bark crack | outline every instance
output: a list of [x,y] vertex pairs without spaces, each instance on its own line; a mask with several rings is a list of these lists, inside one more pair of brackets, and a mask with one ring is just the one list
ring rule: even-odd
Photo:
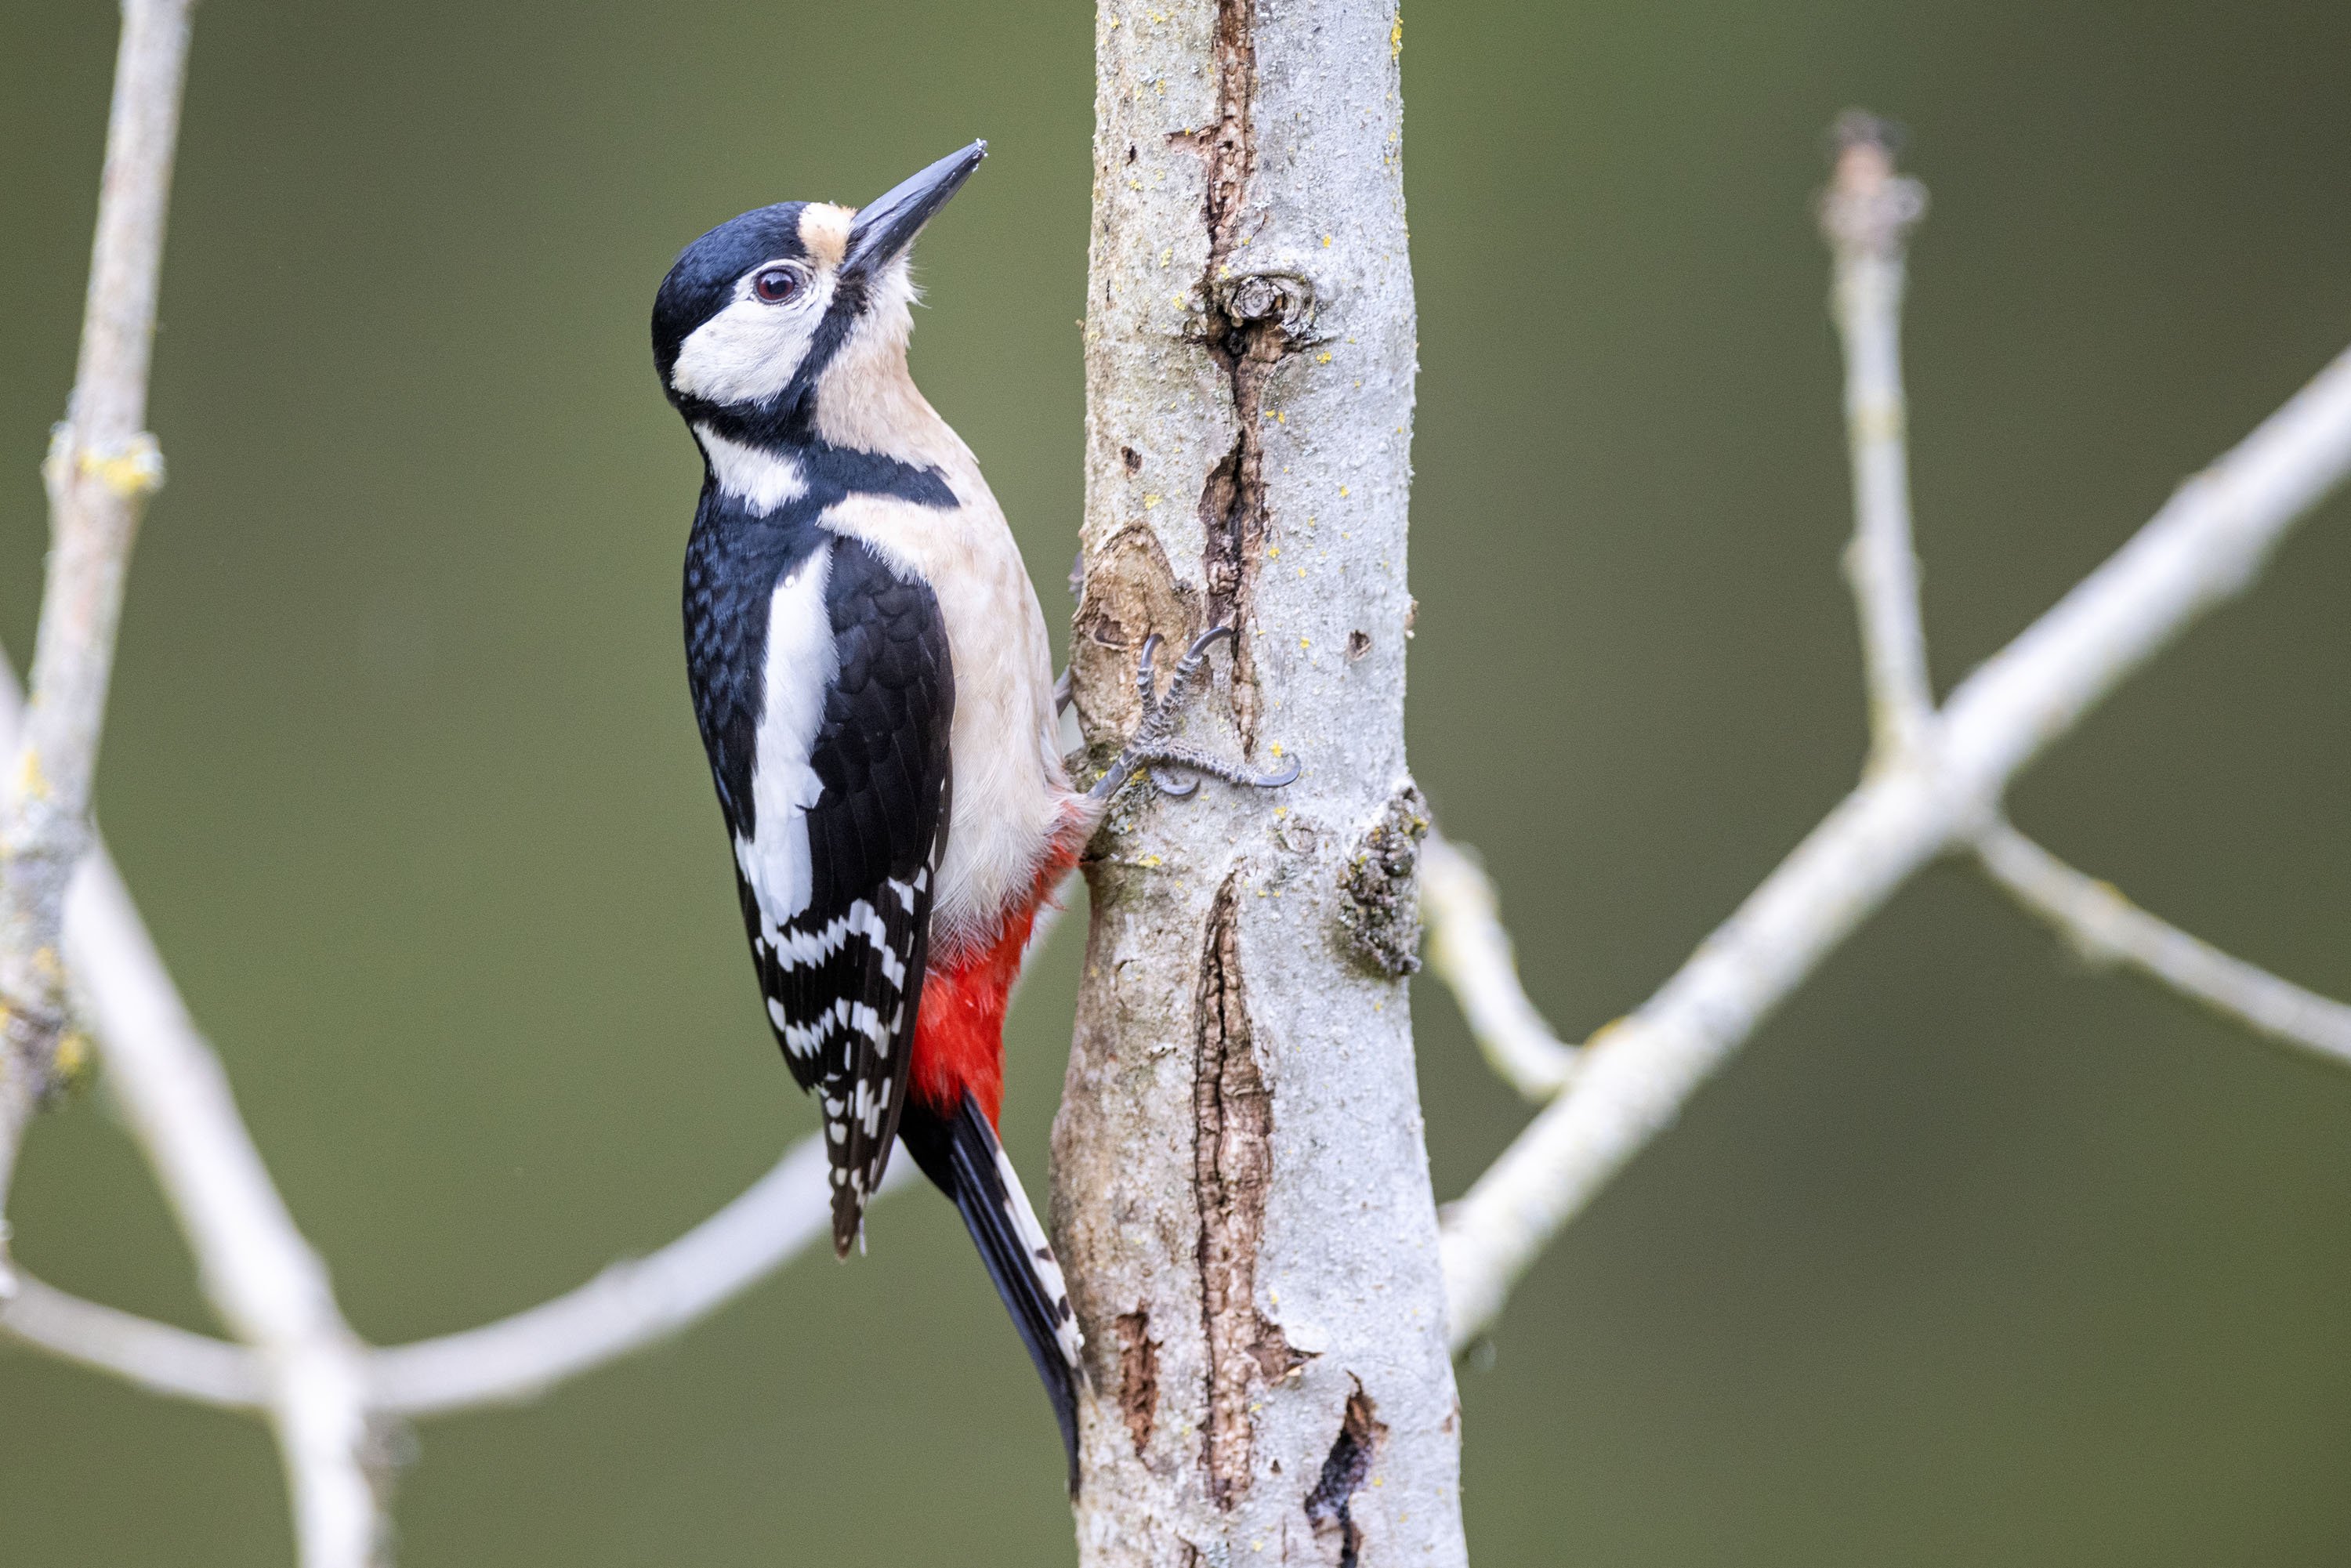
[[1158,1342],[1149,1336],[1150,1313],[1147,1304],[1138,1304],[1134,1312],[1121,1315],[1114,1320],[1121,1354],[1120,1404],[1137,1458],[1143,1458],[1155,1427],[1158,1395]]
[[1212,50],[1217,82],[1217,120],[1205,133],[1178,137],[1197,150],[1204,162],[1203,218],[1209,241],[1200,291],[1206,312],[1199,329],[1203,345],[1228,377],[1237,432],[1233,445],[1209,472],[1197,507],[1205,542],[1203,566],[1210,624],[1229,623],[1237,630],[1229,703],[1245,754],[1255,753],[1260,703],[1250,635],[1255,586],[1269,525],[1260,432],[1268,384],[1280,361],[1301,347],[1312,291],[1303,278],[1260,272],[1236,275],[1232,260],[1249,237],[1249,193],[1259,156],[1252,111],[1256,80],[1255,0],[1219,0]]
[[1284,1380],[1306,1360],[1255,1306],[1256,1269],[1271,1177],[1272,1097],[1258,1062],[1237,947],[1238,871],[1219,887],[1208,919],[1196,1012],[1195,1187],[1200,1224],[1197,1258],[1207,1360],[1204,1458],[1211,1496],[1220,1511],[1232,1509],[1250,1485],[1254,1430],[1251,1398],[1255,1388]]

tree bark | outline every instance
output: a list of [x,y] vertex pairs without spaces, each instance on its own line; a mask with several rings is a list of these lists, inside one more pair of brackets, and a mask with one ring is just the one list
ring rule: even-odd
[[1196,741],[1302,774],[1279,792],[1207,782],[1188,800],[1131,787],[1087,858],[1093,917],[1071,1061],[1055,1136],[1054,1216],[1094,1379],[1083,1422],[1079,1542],[1085,1564],[1462,1563],[1458,1416],[1405,985],[1417,944],[1415,878],[1426,813],[1405,768],[1401,706],[1413,606],[1405,576],[1415,324],[1400,172],[1399,16],[1391,0],[1192,0],[1154,8],[1106,0],[1098,16],[1094,217],[1089,287],[1086,570],[1071,654],[1078,714],[1098,759],[1136,722],[1134,663],[1150,633],[1178,649],[1211,624],[1238,628],[1190,723]]

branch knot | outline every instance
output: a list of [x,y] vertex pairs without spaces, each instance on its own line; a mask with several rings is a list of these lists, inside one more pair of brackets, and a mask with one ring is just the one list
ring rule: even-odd
[[131,501],[151,496],[162,486],[165,477],[164,459],[156,437],[145,431],[103,446],[80,447],[70,421],[53,425],[51,443],[43,465],[44,476],[53,492],[62,488],[68,476],[95,479],[118,497]]
[[1839,256],[1891,258],[1900,252],[1909,230],[1924,216],[1928,201],[1925,185],[1896,172],[1895,157],[1903,137],[1899,126],[1856,109],[1842,115],[1831,134],[1836,149],[1832,184],[1820,195],[1819,217],[1823,235]]
[[1258,350],[1258,357],[1277,358],[1283,352],[1293,352],[1313,340],[1311,330],[1316,307],[1315,291],[1310,279],[1299,274],[1269,270],[1220,277],[1216,286],[1216,301],[1229,328],[1238,329],[1254,325],[1278,327],[1281,342]]

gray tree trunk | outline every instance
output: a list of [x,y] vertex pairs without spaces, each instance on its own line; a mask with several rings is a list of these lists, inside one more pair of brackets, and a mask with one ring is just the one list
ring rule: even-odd
[[1054,1215],[1096,1385],[1084,1417],[1080,1556],[1089,1566],[1464,1563],[1458,1486],[1459,1429],[1405,986],[1417,940],[1414,874],[1426,816],[1405,767],[1401,708],[1412,613],[1405,561],[1416,328],[1400,172],[1399,16],[1391,0],[1185,0],[1155,7],[1106,2],[1098,16],[1096,169],[1088,319],[1087,569],[1071,653],[1080,717],[1099,756],[1135,722],[1133,663],[1150,632],[1172,646],[1220,622],[1241,632],[1190,723],[1195,740],[1267,767],[1303,763],[1289,789],[1266,793],[1210,782],[1187,801],[1130,789],[1087,863],[1093,914],[1073,1052],[1055,1137]]

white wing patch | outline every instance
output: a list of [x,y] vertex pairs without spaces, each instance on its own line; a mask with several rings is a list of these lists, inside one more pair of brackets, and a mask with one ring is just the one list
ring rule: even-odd
[[805,815],[822,792],[810,758],[831,686],[838,672],[838,657],[825,597],[833,547],[828,540],[779,580],[771,599],[766,646],[763,713],[757,731],[751,785],[755,837],[736,841],[737,865],[759,908],[762,943],[770,950],[806,939],[797,934],[779,934],[778,927],[808,909],[812,894],[812,865]]

